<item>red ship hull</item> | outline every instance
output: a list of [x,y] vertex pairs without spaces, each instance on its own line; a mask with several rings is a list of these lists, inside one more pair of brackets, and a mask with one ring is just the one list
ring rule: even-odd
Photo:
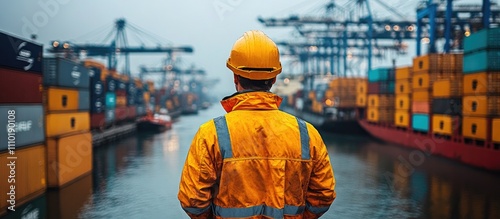
[[[500,172],[500,149],[495,149],[495,145],[491,143],[485,142],[466,141],[465,139],[456,137],[455,138],[441,137],[430,134],[415,132],[411,130],[407,130],[399,129],[393,126],[374,124],[364,120],[358,120],[359,124],[371,135],[384,141],[394,143],[408,148],[420,150],[426,155],[435,155],[445,157],[468,165],[493,171]],[[417,160],[419,156],[421,154],[415,156]]]

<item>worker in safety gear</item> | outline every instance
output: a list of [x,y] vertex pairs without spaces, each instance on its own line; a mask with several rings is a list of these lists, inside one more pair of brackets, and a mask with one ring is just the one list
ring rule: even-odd
[[193,140],[183,168],[178,196],[182,207],[191,218],[318,218],[327,211],[336,197],[334,176],[326,146],[317,130],[310,124],[278,109],[282,99],[269,91],[282,69],[276,44],[261,31],[247,31],[233,46],[227,65],[234,74],[234,81],[237,92],[221,101],[222,106],[229,113],[201,125]]

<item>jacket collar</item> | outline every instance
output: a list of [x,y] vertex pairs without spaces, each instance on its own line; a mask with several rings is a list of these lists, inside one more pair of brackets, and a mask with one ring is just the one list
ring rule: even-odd
[[232,95],[225,97],[221,102],[221,104],[225,110],[228,113],[234,110],[274,110],[278,109],[283,99],[277,95],[267,91],[262,91],[246,90],[244,91],[237,92]]

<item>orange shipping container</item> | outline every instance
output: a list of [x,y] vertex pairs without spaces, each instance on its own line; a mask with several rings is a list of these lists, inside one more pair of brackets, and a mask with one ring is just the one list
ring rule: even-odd
[[477,95],[496,94],[496,95],[500,94],[500,72],[484,72],[482,73],[468,74],[464,76],[463,80],[464,84],[464,92],[463,90],[464,95]]
[[127,104],[127,97],[125,96],[116,96],[116,106],[126,106]]
[[500,143],[500,118],[495,118],[497,119],[493,119],[492,126],[492,134],[491,132],[492,137],[492,141],[498,143]]
[[383,95],[372,94],[368,95],[368,106],[371,107],[384,107],[389,108],[394,107],[394,96],[392,95]]
[[83,133],[67,136],[52,138],[47,138],[47,162],[48,166],[47,171],[48,177],[48,187],[61,187],[67,183],[72,181],[88,173],[92,170],[92,136],[90,132]]
[[440,115],[436,114],[432,116],[432,119],[433,133],[438,134],[446,135],[450,136],[454,134],[456,130],[460,130],[460,122],[459,117],[454,117],[447,115]]
[[462,72],[463,60],[463,55],[462,53],[459,53],[455,54],[443,54],[443,71],[454,72]]
[[78,90],[57,88],[53,87],[48,87],[44,92],[44,100],[45,106],[47,111],[51,111],[78,110],[79,108],[79,94]]
[[358,81],[357,85],[356,86],[356,93],[359,94],[366,94],[367,92],[367,81]]
[[481,140],[485,140],[487,139],[488,127],[488,118],[480,117],[463,117],[462,130],[463,136],[467,138],[469,138]]
[[411,66],[408,66],[404,67],[400,67],[396,68],[395,72],[396,76],[396,80],[407,79],[411,79],[412,75],[412,71],[413,67]]
[[461,78],[456,80],[445,79],[441,79],[434,82],[433,87],[433,97],[439,97],[446,98],[462,96],[463,85],[463,81]]
[[415,57],[413,60],[413,74],[418,73],[423,71],[432,72],[437,72],[442,70],[442,59],[443,55],[441,54],[428,54],[423,56]]
[[500,115],[500,96],[464,96],[463,99],[463,109],[462,114],[468,116],[496,116]]
[[365,107],[367,106],[367,102],[366,100],[367,96],[365,95],[358,95],[357,98],[356,106],[361,107]]
[[431,87],[430,78],[430,74],[428,73],[421,73],[417,74],[414,74],[412,80],[412,88],[415,89],[430,89]]
[[429,114],[430,112],[430,103],[427,101],[413,101],[412,104],[412,112],[414,113]]
[[409,111],[411,106],[411,104],[410,95],[406,94],[402,94],[400,95],[396,95],[395,107],[396,105],[396,110],[405,110]]
[[426,90],[414,90],[413,92],[412,99],[415,101],[430,101],[430,91]]
[[[46,148],[43,144],[38,146],[28,147],[16,150],[15,157],[18,159],[12,160],[7,157],[14,157],[6,153],[0,154],[0,176],[5,177],[4,179],[0,180],[0,200],[1,198],[0,206],[1,208],[0,213],[10,204],[6,201],[11,197],[6,194],[10,192],[10,187],[11,185],[15,186],[15,198],[16,206],[18,206],[24,202],[42,193],[46,188],[46,159],[45,161]],[[15,161],[15,177],[9,179],[11,166],[7,165],[12,161]],[[10,182],[8,180],[13,178]]]
[[395,113],[394,109],[380,108],[375,108],[371,107],[369,108],[368,109],[368,121],[373,122],[382,122],[393,123],[394,121]]
[[395,115],[394,122],[395,120],[395,125],[399,127],[410,127],[410,115],[411,115],[409,111],[405,110],[396,110]]
[[412,92],[412,88],[411,86],[412,84],[410,79],[405,79],[403,80],[397,80],[395,83],[395,93],[398,94],[409,94]]
[[88,112],[76,112],[72,113],[53,113],[46,115],[46,137],[52,137],[67,134],[74,132],[83,131],[88,131],[90,128],[90,120]]

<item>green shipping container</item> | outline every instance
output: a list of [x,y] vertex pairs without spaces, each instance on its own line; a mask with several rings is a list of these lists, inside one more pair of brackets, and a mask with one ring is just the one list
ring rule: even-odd
[[495,28],[493,29],[484,29],[475,33],[472,34],[464,39],[464,52],[465,54],[480,50],[489,49],[500,49],[500,28]]
[[486,50],[473,53],[464,55],[463,66],[463,74],[482,72],[489,71],[500,71],[500,49],[498,50],[494,50],[486,51]]

